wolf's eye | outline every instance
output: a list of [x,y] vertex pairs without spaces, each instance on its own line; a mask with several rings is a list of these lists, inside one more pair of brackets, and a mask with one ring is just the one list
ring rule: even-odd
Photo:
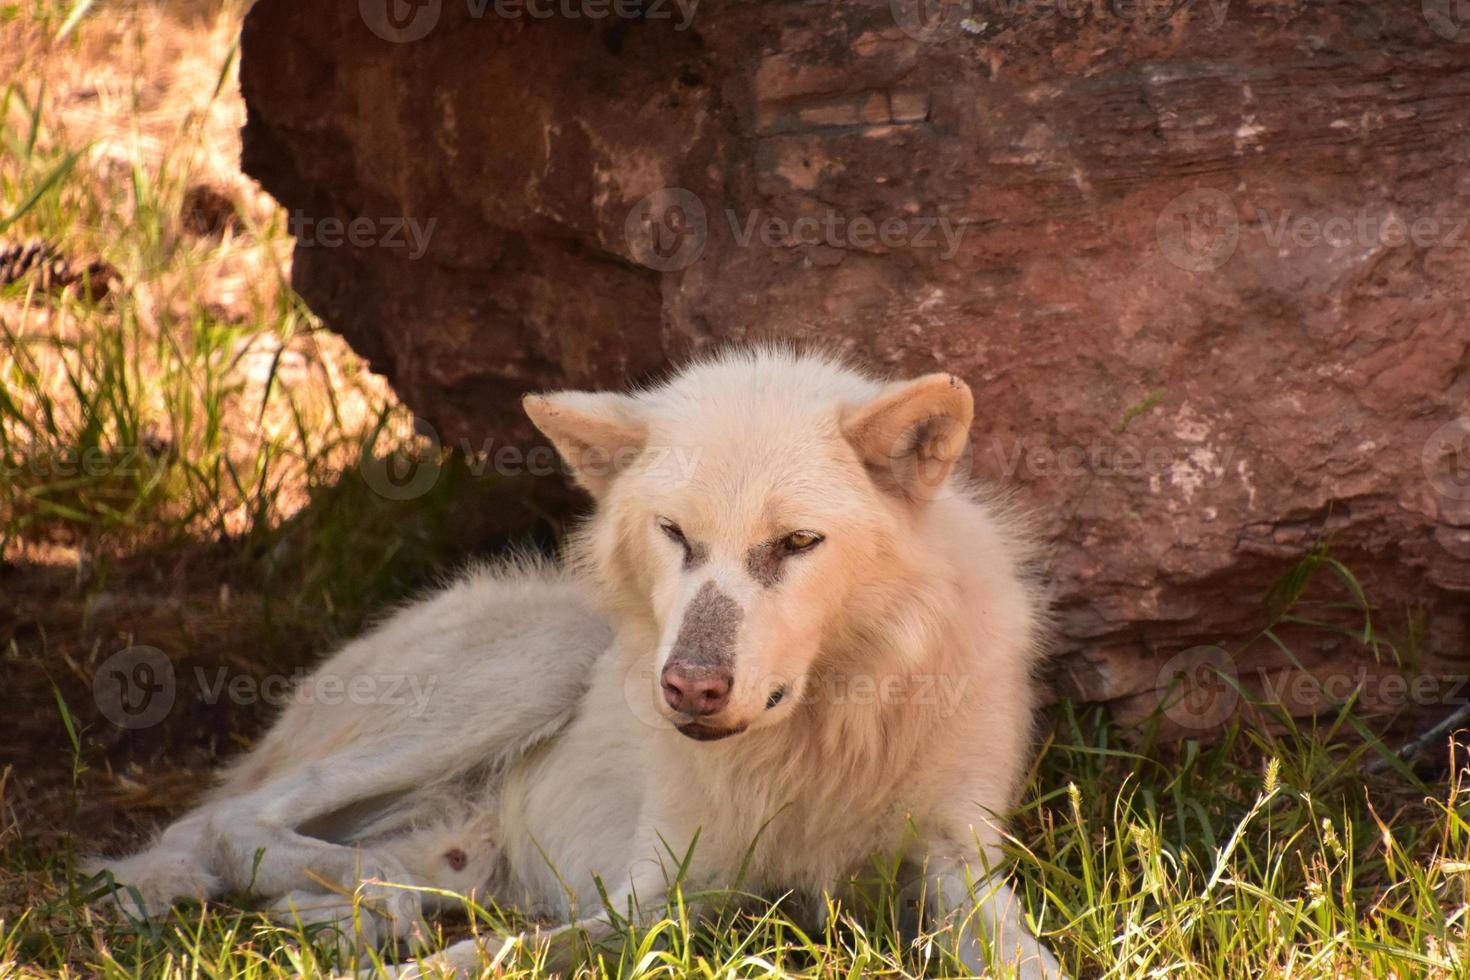
[[807,531],[796,531],[782,539],[781,544],[784,551],[789,554],[793,554],[807,551],[813,548],[824,540],[823,536],[815,532]]
[[688,543],[686,538],[681,528],[675,522],[663,517],[658,517],[657,522],[658,526],[669,538],[678,543],[687,547]]

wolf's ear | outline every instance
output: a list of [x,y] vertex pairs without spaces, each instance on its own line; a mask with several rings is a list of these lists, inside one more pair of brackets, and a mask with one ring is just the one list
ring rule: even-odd
[[872,401],[850,409],[842,419],[842,431],[880,488],[917,500],[932,500],[942,494],[953,467],[968,447],[968,436],[973,417],[973,396],[966,382],[953,375],[938,373],[890,386]]
[[567,391],[544,395],[533,394],[523,397],[523,407],[532,422],[551,442],[570,468],[577,482],[596,498],[602,496],[614,476],[632,462],[642,450],[646,439],[646,427],[637,416],[633,399],[614,393]]

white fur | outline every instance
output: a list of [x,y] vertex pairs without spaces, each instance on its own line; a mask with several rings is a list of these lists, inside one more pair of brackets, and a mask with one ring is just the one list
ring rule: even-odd
[[[988,877],[1029,756],[1041,602],[1024,572],[1026,541],[950,472],[971,421],[970,389],[946,375],[884,385],[827,359],[759,349],[726,354],[689,367],[666,384],[631,396],[569,393],[528,400],[527,409],[598,499],[597,513],[575,541],[566,575],[532,564],[473,574],[346,647],[320,669],[345,675],[411,671],[436,683],[422,717],[370,706],[294,705],[202,807],[170,828],[152,850],[110,865],[121,882],[137,886],[151,913],[178,899],[246,885],[297,908],[331,892],[301,873],[305,865],[350,892],[365,878],[452,886],[575,925],[549,934],[556,957],[612,932],[596,884],[606,882],[615,912],[647,917],[660,909],[673,867],[694,841],[688,890],[734,887],[773,893],[844,893],[876,853],[897,856],[911,896],[923,895],[929,911],[956,917],[958,954],[974,970],[985,968],[984,942],[1028,978],[1059,974],[1057,963],[1026,931],[1013,893]],[[733,683],[728,703],[700,724],[728,738],[699,742],[680,733],[690,722],[659,694],[659,676],[700,621],[695,598],[709,583],[738,613],[738,627],[724,633]],[[398,928],[418,922],[418,895],[369,882],[366,894]],[[821,545],[766,566],[755,561],[795,530],[820,533]],[[483,951],[471,940],[443,952],[437,965],[472,972]],[[436,861],[457,840],[473,861],[456,881]],[[698,548],[696,562],[659,525],[674,520]],[[344,913],[324,896],[328,919]]]
[[[501,876],[503,864],[496,825],[499,787],[512,763],[561,731],[587,688],[590,669],[611,641],[607,621],[590,610],[584,587],[559,570],[528,560],[493,569],[477,568],[427,600],[406,607],[326,661],[302,688],[306,693],[325,679],[368,678],[377,682],[366,699],[300,697],[200,806],[169,827],[149,849],[127,858],[93,860],[89,871],[109,870],[122,887],[113,898],[132,914],[159,915],[178,900],[205,900],[235,890],[294,901],[277,904],[284,917],[307,896],[363,898],[368,940],[382,939],[387,922],[410,931],[418,924],[421,908],[437,900],[394,884],[485,895]],[[444,855],[456,847],[467,857],[464,869],[453,870]],[[412,686],[428,695],[422,703],[403,694]]]

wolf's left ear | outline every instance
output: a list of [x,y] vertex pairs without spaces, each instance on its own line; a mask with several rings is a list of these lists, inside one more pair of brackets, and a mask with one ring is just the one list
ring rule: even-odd
[[530,419],[551,442],[570,468],[577,483],[595,497],[601,497],[617,473],[631,464],[643,448],[646,440],[646,426],[638,419],[633,398],[613,393],[568,391],[544,395],[532,394],[524,397],[523,406]]
[[880,487],[915,500],[932,500],[942,494],[954,466],[968,446],[969,431],[973,418],[973,398],[969,385],[954,375],[937,373],[891,386],[872,401],[849,410],[842,419],[842,431]]

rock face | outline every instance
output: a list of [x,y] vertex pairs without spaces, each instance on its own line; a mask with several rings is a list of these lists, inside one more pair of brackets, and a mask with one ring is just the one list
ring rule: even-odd
[[[1470,571],[1470,15],[1456,0],[903,0],[841,3],[642,0],[374,0],[326,5],[258,0],[243,37],[246,169],[291,210],[299,238],[293,281],[308,303],[375,363],[446,442],[480,448],[529,439],[517,402],[528,389],[621,386],[718,342],[782,338],[833,345],[892,373],[958,372],[977,392],[973,472],[1008,485],[1049,521],[1063,691],[1130,709],[1153,702],[1186,648],[1224,642],[1232,667],[1257,686],[1287,659],[1273,642],[1244,643],[1263,622],[1266,588],[1321,542],[1358,576],[1397,652],[1440,674],[1465,672]],[[1358,641],[1283,623],[1284,638],[1319,677],[1370,658]],[[1353,603],[1352,589],[1327,583],[1320,598]]]

